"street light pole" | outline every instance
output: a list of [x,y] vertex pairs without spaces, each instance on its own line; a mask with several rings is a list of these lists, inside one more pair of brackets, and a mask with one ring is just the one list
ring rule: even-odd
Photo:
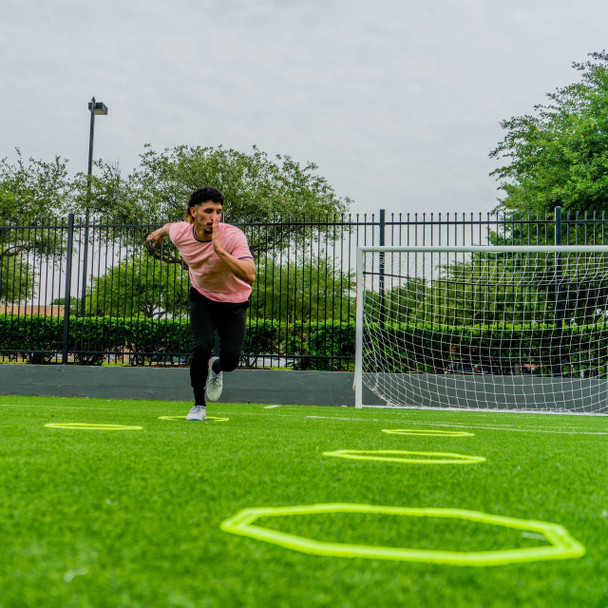
[[89,141],[88,164],[88,169],[87,173],[88,179],[88,187],[90,192],[90,185],[92,173],[93,157],[94,138],[95,116],[94,108],[96,104],[95,97],[93,97],[91,102],[89,102],[88,106],[90,113],[90,128]]
[[108,109],[104,103],[96,101],[94,96],[88,106],[90,113],[90,125],[89,146],[87,179],[87,188],[85,212],[84,241],[82,282],[81,299],[81,316],[85,317],[86,280],[88,261],[88,236],[92,181],[93,155],[94,137],[95,115],[108,115]]

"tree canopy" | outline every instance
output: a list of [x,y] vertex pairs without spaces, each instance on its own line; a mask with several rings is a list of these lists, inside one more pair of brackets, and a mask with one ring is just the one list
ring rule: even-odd
[[12,223],[23,225],[33,223],[35,219],[44,217],[47,223],[59,218],[70,206],[75,186],[74,179],[69,176],[67,168],[67,161],[58,156],[51,161],[36,160],[31,158],[26,161],[17,149],[17,161],[11,165],[6,158],[0,159],[0,225]]
[[66,161],[58,156],[51,161],[46,161],[30,159],[26,161],[17,149],[17,161],[13,164],[9,163],[6,158],[0,160],[0,301],[7,303],[26,299],[32,295],[37,273],[30,261],[29,256],[34,253],[45,255],[61,251],[62,245],[56,235],[35,228],[38,219],[43,218],[46,225],[57,223],[67,208],[69,200],[73,193],[73,183],[68,175]]
[[264,219],[278,215],[339,213],[345,211],[351,200],[339,198],[326,179],[317,173],[318,166],[311,162],[302,165],[287,155],[270,156],[255,146],[249,154],[229,148],[178,146],[157,152],[148,143],[140,157],[140,165],[125,177],[118,166],[97,160],[91,182],[91,193],[89,197],[87,178],[82,172],[73,178],[71,196],[63,198],[63,204],[76,215],[82,215],[86,209],[95,214],[126,222],[139,221],[143,218],[167,218],[174,220],[181,218],[191,191],[205,185],[215,186],[224,193],[226,214],[232,218],[245,217]]
[[119,166],[100,160],[95,161],[89,189],[89,178],[83,173],[69,174],[68,161],[58,156],[51,162],[32,159],[25,161],[17,149],[17,163],[12,164],[5,158],[0,160],[0,224],[14,223],[23,224],[42,218],[46,223],[71,211],[79,217],[87,210],[95,215],[126,221],[154,218],[180,219],[191,191],[204,185],[214,186],[224,192],[226,213],[232,218],[245,217],[263,219],[279,215],[340,213],[347,209],[351,199],[338,197],[326,178],[318,174],[318,166],[312,162],[301,164],[288,155],[270,156],[255,146],[247,153],[224,147],[205,147],[177,146],[158,153],[146,144],[138,166],[125,178]]
[[581,81],[560,88],[547,95],[548,103],[536,105],[533,113],[504,120],[500,125],[507,131],[503,141],[490,153],[490,157],[507,162],[491,173],[500,181],[500,187],[506,194],[499,206],[508,211],[545,214],[558,206],[572,212],[604,211],[608,197],[608,52],[590,53],[590,60],[583,63],[573,63],[573,67],[581,74]]
[[188,292],[190,284],[187,272],[180,268],[155,261],[129,258],[118,265],[110,268],[105,275],[93,279],[91,292],[87,297],[86,307],[88,315],[114,316],[123,318],[142,315],[147,318],[162,318],[168,315],[178,315],[188,311]]
[[350,199],[339,199],[325,178],[316,174],[318,166],[310,161],[303,166],[287,155],[270,156],[255,146],[250,154],[222,147],[198,147],[178,146],[158,153],[147,146],[140,158],[140,166],[126,180],[128,195],[133,208],[153,216],[181,217],[186,201],[193,190],[204,185],[213,186],[221,190],[225,198],[225,211],[229,217],[248,217],[263,219],[276,215],[303,214],[321,214],[345,211]]

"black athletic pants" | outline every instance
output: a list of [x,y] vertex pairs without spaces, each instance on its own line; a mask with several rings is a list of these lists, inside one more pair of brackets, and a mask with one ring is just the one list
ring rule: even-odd
[[194,345],[193,355],[191,360],[190,375],[196,405],[205,405],[205,389],[208,372],[208,362],[215,344],[215,329],[218,333],[220,345],[220,370],[229,372],[237,368],[245,337],[246,327],[246,312],[249,305],[248,301],[241,303],[229,303],[212,301],[199,293],[195,288],[190,287],[190,319]]

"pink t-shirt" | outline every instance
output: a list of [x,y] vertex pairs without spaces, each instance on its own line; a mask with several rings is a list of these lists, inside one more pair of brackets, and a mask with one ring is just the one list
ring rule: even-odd
[[[178,249],[188,266],[191,283],[202,295],[214,301],[238,303],[247,301],[252,290],[251,286],[234,275],[229,268],[214,251],[212,241],[203,241],[197,238],[193,224],[186,222],[177,222],[171,224],[169,232],[170,239]],[[220,242],[225,250],[238,259],[253,259],[244,232],[231,224],[220,223]]]

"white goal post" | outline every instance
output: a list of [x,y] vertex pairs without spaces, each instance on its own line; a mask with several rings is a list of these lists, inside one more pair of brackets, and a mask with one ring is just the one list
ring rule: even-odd
[[608,246],[524,246],[456,246],[358,247],[357,252],[357,288],[355,376],[355,406],[374,405],[572,413],[608,413]]

